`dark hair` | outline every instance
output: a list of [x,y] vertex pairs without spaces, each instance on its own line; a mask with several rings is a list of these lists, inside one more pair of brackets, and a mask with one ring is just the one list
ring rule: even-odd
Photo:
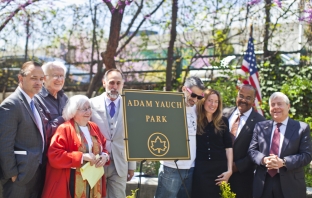
[[[254,92],[254,98],[256,98],[256,90],[252,85],[248,84],[245,84],[241,86],[240,89],[240,90],[245,87],[246,88],[252,89]],[[239,94],[239,93],[238,92],[238,94]]]
[[108,74],[113,71],[115,71],[121,74],[123,80],[124,80],[124,76],[122,72],[118,69],[110,69],[106,71],[103,77],[103,81],[104,79],[106,82]]
[[29,62],[25,62],[22,66],[19,72],[19,75],[24,76],[26,76],[28,71],[28,69],[30,66],[41,67],[42,65],[40,63],[32,61],[27,61]]

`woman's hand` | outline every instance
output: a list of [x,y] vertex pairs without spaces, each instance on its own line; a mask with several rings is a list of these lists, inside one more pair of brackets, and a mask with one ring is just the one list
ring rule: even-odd
[[221,185],[222,180],[223,181],[228,182],[229,179],[232,174],[232,171],[229,171],[225,172],[218,176],[218,179],[214,180],[216,181],[216,185]]
[[108,160],[108,155],[103,153],[104,154],[101,154],[99,159],[97,161],[95,165],[97,167],[103,167],[106,163]]
[[92,153],[84,153],[83,156],[83,160],[85,161],[89,161],[91,166],[95,164],[96,164],[97,161],[95,155]]

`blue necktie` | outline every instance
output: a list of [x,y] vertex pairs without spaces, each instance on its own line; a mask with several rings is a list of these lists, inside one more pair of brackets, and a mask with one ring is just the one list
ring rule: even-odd
[[34,101],[32,100],[31,99],[30,106],[33,114],[35,115],[35,111],[34,110],[35,106],[34,105]]
[[111,102],[110,105],[110,115],[112,119],[115,113],[115,106],[114,102]]

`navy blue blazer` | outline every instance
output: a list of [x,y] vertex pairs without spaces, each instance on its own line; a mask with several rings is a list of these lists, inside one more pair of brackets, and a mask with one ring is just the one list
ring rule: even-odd
[[[279,168],[280,180],[283,194],[285,198],[291,198],[306,197],[306,190],[304,170],[304,166],[310,163],[312,150],[311,147],[310,128],[308,124],[294,120],[289,118],[286,128],[284,139],[281,150],[280,157],[281,158],[286,160],[286,167]],[[251,158],[258,166],[255,173],[253,187],[253,196],[257,198],[261,196],[264,188],[267,169],[265,166],[261,165],[261,162],[264,157],[269,156],[270,144],[271,137],[273,126],[273,120],[268,120],[256,124],[250,146],[248,152]]]

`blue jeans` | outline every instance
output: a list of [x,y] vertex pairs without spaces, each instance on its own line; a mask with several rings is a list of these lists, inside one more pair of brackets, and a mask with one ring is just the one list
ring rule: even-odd
[[[187,198],[191,197],[192,182],[194,167],[193,167],[189,169],[179,169],[178,173],[178,169],[165,166],[163,166],[163,170],[159,175],[158,180],[158,184],[155,195],[155,198]],[[181,176],[183,181],[185,185],[185,188],[182,181],[181,182]],[[188,196],[185,190],[186,186],[186,188],[188,192]]]

